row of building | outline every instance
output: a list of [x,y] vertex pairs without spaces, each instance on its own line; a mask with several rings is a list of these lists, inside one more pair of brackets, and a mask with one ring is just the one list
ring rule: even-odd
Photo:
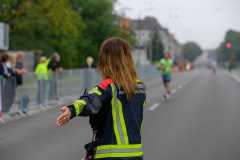
[[[151,42],[153,39],[153,34],[157,32],[159,36],[163,46],[163,53],[167,53],[166,52],[170,53],[172,59],[180,59],[181,55],[182,45],[175,39],[174,35],[170,33],[168,29],[160,25],[156,19],[157,18],[151,17],[145,17],[144,19],[132,20],[128,18],[120,18],[120,27],[129,28],[135,33],[134,37],[136,41],[136,45],[133,46],[133,55],[135,62],[140,64],[142,65],[146,65],[155,60],[152,55],[153,50],[149,44],[153,44]],[[160,52],[159,55],[161,54]]]

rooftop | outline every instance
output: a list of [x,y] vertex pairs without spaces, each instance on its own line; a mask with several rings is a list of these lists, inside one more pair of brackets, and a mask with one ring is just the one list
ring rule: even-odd
[[160,29],[158,30],[162,29],[162,28],[158,22],[154,17],[145,17],[145,19],[141,20],[131,20],[131,28],[134,29],[149,30]]

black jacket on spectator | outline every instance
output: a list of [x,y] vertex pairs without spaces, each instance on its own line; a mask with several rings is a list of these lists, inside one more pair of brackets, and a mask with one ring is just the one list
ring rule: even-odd
[[[83,67],[84,68],[89,68],[87,63],[85,63]],[[92,63],[91,68],[96,68],[97,67],[94,63],[93,65]]]
[[[22,84],[22,79],[23,81],[22,74],[19,75],[17,75],[17,84],[20,85]],[[16,69],[23,69],[23,63],[22,62],[18,62],[17,60],[16,65]]]
[[48,65],[48,70],[53,71],[57,71],[55,70],[59,68],[60,67],[56,64],[58,63],[54,61],[56,60],[52,59],[51,60]]
[[4,74],[4,68],[2,64],[0,62],[0,75],[5,77],[6,78],[8,77],[6,76],[8,75]]

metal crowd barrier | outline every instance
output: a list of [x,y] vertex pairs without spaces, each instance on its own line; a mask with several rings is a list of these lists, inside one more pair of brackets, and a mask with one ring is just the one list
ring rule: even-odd
[[[14,77],[8,79],[0,77],[1,100],[2,112],[15,113],[17,113],[23,116],[26,114],[31,114],[28,109],[39,107],[45,110],[47,109],[49,104],[56,103],[60,104],[64,103],[64,99],[71,98],[75,100],[76,96],[78,97],[84,93],[85,89],[89,90],[102,81],[102,78],[98,74],[96,69],[73,69],[69,70],[65,70],[60,73],[56,75],[51,72],[47,74],[40,74],[30,73],[25,76],[23,74],[23,84],[17,86],[16,78]],[[151,65],[149,66],[136,66],[138,77],[141,79],[143,79],[158,75],[161,73],[157,70],[155,65]]]

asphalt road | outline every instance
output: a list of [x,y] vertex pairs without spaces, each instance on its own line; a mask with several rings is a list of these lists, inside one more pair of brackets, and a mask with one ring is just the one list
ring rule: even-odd
[[[143,129],[143,151],[145,160],[240,160],[240,83],[230,76],[219,70],[215,75],[209,70],[199,70],[195,71],[173,74],[171,85],[171,90],[172,94],[169,100],[163,102],[161,98],[164,92],[164,88],[160,76],[146,80],[147,89],[147,103],[145,109]],[[88,118],[79,117],[72,120],[68,125],[58,128],[55,123],[57,118],[61,113],[59,109],[52,109],[42,113],[17,120],[0,126],[0,160],[66,160],[80,160],[85,156],[84,144],[90,141],[92,135],[90,127],[88,124]]]

